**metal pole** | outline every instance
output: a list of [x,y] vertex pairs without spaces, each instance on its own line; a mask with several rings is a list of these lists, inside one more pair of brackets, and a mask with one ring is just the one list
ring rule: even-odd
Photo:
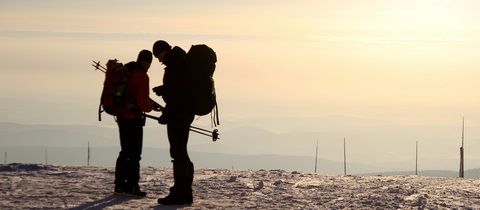
[[[201,128],[193,126],[190,126],[190,131],[200,134],[210,137],[212,137],[212,139],[214,142],[219,139],[220,139],[219,136],[218,129],[213,129],[215,130],[211,131]],[[146,114],[144,114],[145,116],[146,117],[157,120],[160,118],[152,115]]]
[[88,152],[87,157],[87,166],[89,166],[90,158],[90,151],[89,140],[88,142],[88,149],[87,154]]
[[344,175],[347,175],[347,171],[346,158],[346,141],[344,137]]
[[462,146],[460,148],[460,167],[459,176],[460,178],[464,178],[464,117],[462,120]]
[[416,158],[415,171],[415,175],[418,175],[418,141],[416,141]]
[[318,140],[317,140],[316,144],[316,148],[315,163],[315,168],[314,172],[316,173],[317,171],[317,167],[318,153]]
[[459,176],[460,178],[464,178],[464,161],[463,157],[464,153],[463,147],[461,147],[460,150],[460,157],[461,155],[460,164],[460,169]]

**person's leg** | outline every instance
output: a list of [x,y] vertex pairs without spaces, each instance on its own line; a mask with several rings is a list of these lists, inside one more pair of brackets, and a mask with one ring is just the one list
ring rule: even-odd
[[180,123],[171,123],[167,125],[167,131],[170,144],[170,154],[173,160],[174,186],[170,188],[170,192],[169,196],[158,200],[159,204],[170,205],[187,204],[192,203],[193,199],[191,186],[193,181],[193,166],[188,155],[187,148],[190,124]]
[[140,192],[140,189],[138,183],[140,179],[140,163],[142,151],[143,141],[143,119],[130,119],[130,140],[128,154],[129,160],[127,165],[128,171],[127,181],[127,185],[131,190],[133,192]]
[[127,172],[128,156],[127,152],[128,148],[128,128],[127,124],[123,119],[119,118],[118,120],[117,118],[117,124],[119,128],[119,134],[121,150],[118,157],[117,156],[115,171],[115,192],[119,192],[120,193],[124,191],[126,186],[125,186],[127,178]]
[[128,119],[119,118],[117,121],[119,125],[120,129],[121,143],[122,150],[118,159],[116,168],[120,168],[117,182],[117,172],[116,175],[116,185],[121,182],[123,192],[129,195],[142,197],[146,195],[146,193],[141,192],[138,184],[140,177],[140,164],[143,142],[143,120],[139,119]]
[[143,119],[129,119],[130,131],[130,137],[131,141],[129,143],[128,157],[127,170],[128,170],[127,183],[128,192],[135,196],[139,196],[141,197],[146,196],[146,193],[140,191],[140,186],[137,184],[140,180],[140,162],[142,153],[143,139]]

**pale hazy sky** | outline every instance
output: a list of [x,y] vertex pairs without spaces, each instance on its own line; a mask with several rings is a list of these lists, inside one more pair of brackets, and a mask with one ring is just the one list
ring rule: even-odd
[[[91,60],[100,60],[103,64],[112,57],[124,62],[134,60],[141,49],[149,49],[156,40],[163,39],[186,50],[193,44],[206,43],[217,52],[218,60],[215,78],[223,129],[238,122],[274,131],[315,130],[330,131],[325,127],[320,128],[301,119],[331,116],[343,116],[370,119],[375,121],[406,125],[410,130],[387,127],[381,131],[387,138],[374,136],[382,124],[358,125],[368,133],[357,138],[358,156],[375,161],[370,145],[386,148],[401,145],[409,148],[416,136],[402,137],[433,125],[455,126],[448,136],[434,129],[419,140],[429,141],[433,160],[446,156],[457,162],[459,142],[450,142],[442,155],[432,148],[448,141],[459,141],[462,116],[468,127],[468,145],[476,145],[466,157],[478,160],[480,135],[477,131],[480,124],[480,0],[323,0],[295,1],[291,0],[245,1],[208,0],[204,1],[161,1],[151,0],[129,1],[84,0],[80,1],[38,0],[0,0],[0,121],[31,124],[72,124],[115,125],[113,120],[97,121],[97,109],[103,78],[102,73],[92,71]],[[164,66],[154,63],[149,71],[151,87],[161,84]],[[334,123],[327,128],[340,132],[345,125]],[[197,122],[209,126],[209,117]],[[394,151],[391,156],[401,158]],[[152,95],[158,102],[163,100]],[[373,144],[364,144],[372,139]],[[479,164],[470,162],[472,167]]]
[[[222,118],[232,120],[254,117],[313,117],[331,115],[340,115],[381,119],[406,123],[437,123],[458,124],[464,115],[471,125],[480,125],[480,98],[478,93],[480,74],[480,2],[473,0],[390,0],[290,1],[286,0],[256,1],[155,1],[151,0],[131,1],[33,1],[0,1],[0,57],[1,61],[0,98],[1,103],[0,120],[24,123],[92,123],[96,118],[95,113],[103,76],[98,72],[94,72],[90,64],[92,59],[106,62],[110,57],[125,62],[134,60],[138,51],[144,48],[149,49],[156,40],[164,39],[187,50],[191,44],[206,43],[216,50],[219,60],[215,76]],[[151,86],[160,85],[164,67],[155,62],[150,70]]]

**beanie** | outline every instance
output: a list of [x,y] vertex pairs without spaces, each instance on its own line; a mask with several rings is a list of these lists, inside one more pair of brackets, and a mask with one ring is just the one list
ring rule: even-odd
[[149,64],[151,64],[152,60],[152,54],[149,50],[145,50],[145,49],[141,51],[140,52],[138,55],[137,62],[141,62]]
[[170,50],[171,48],[171,46],[166,42],[162,40],[159,40],[155,42],[153,46],[153,54],[155,57],[159,55],[161,53],[166,50]]

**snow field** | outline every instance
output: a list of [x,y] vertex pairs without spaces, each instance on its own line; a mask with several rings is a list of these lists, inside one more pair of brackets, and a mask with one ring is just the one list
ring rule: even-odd
[[[335,209],[480,209],[480,179],[440,178],[416,176],[350,176],[296,172],[289,172],[281,170],[260,170],[196,169],[194,183],[194,204],[174,207],[182,209]],[[169,187],[173,184],[172,168],[164,168],[142,167],[140,184],[143,191],[148,193],[147,198],[139,199],[113,196],[114,167],[45,165],[37,164],[9,164],[0,166],[0,209],[131,209],[167,209],[172,207],[157,205],[157,198],[167,196]]]

